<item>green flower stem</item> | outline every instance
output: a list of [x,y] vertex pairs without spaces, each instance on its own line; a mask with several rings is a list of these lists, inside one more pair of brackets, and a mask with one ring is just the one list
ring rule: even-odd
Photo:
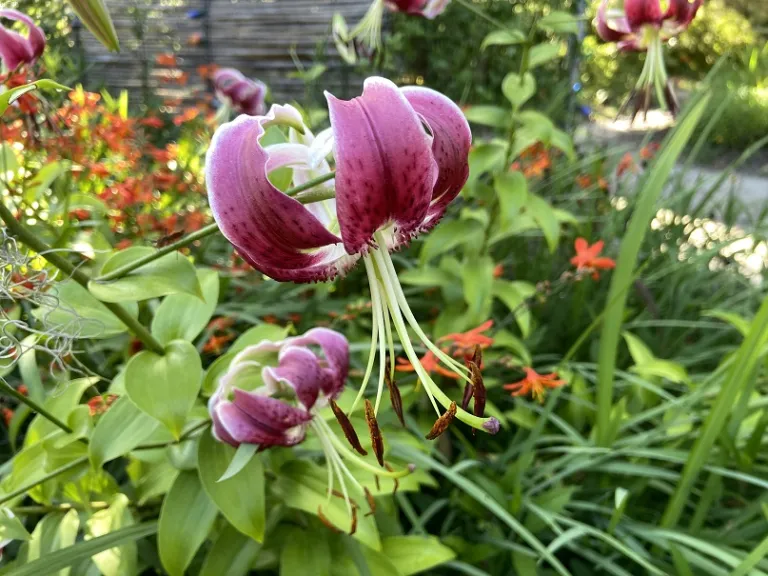
[[180,436],[178,440],[167,442],[162,442],[150,443],[137,446],[131,451],[142,450],[148,450],[161,448],[182,443],[189,439],[197,432],[209,426],[211,422],[210,420],[204,420],[191,428]]
[[51,512],[66,512],[70,510],[86,511],[95,510],[102,510],[109,507],[109,503],[105,502],[90,502],[86,505],[74,503],[67,503],[51,505],[38,505],[20,506],[11,508],[12,512],[17,515],[36,514],[42,515]]
[[11,492],[0,497],[0,506],[11,500],[26,493],[26,492],[47,481],[72,470],[83,464],[87,464],[88,460],[88,456],[83,456],[67,464],[48,473],[42,477]]
[[[44,242],[18,221],[4,204],[0,201],[0,217],[5,223],[12,235],[41,256],[52,265],[87,289],[89,280],[89,276],[62,256],[55,252]],[[164,355],[164,348],[138,320],[130,315],[125,308],[115,303],[103,302],[102,304],[114,314],[147,348],[160,355]]]
[[511,26],[508,26],[485,13],[482,9],[474,5],[474,3],[470,0],[456,0],[456,2],[482,19],[488,22],[494,26],[502,30],[509,30]]
[[[187,236],[156,251],[148,256],[136,260],[94,279],[98,282],[105,282],[118,279],[152,262],[165,255],[187,246],[194,242],[219,232],[219,226],[214,222]],[[300,195],[296,199],[303,204],[308,204],[334,198],[336,193],[332,190],[319,190]],[[330,172],[285,192],[289,196],[295,196],[335,177],[335,173]]]
[[72,433],[73,431],[70,427],[33,400],[30,398],[20,393],[14,388],[7,383],[4,379],[0,379],[0,389],[21,403],[26,404],[29,408],[43,417],[67,433]]

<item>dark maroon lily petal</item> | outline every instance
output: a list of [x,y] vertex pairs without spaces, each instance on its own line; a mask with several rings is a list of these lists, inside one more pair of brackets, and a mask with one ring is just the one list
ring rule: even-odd
[[292,346],[297,346],[314,344],[321,348],[327,365],[322,368],[323,376],[321,387],[322,392],[330,399],[335,399],[342,391],[348,374],[349,358],[349,345],[347,340],[341,333],[325,328],[314,328],[303,335],[289,340]]
[[692,1],[686,0],[670,0],[670,4],[664,16],[664,20],[670,20],[676,27],[683,28],[687,27],[695,17],[699,8],[703,5],[703,0],[696,0]]
[[438,171],[437,164],[432,156],[430,136],[426,133],[416,112],[399,89],[390,80],[375,77],[366,79],[362,96],[344,102],[326,92],[335,147],[337,212],[344,246],[349,255],[364,252],[372,243],[373,233],[391,222],[395,224],[399,241],[406,241],[420,229],[428,210]]
[[214,431],[219,433],[218,438],[236,446],[242,443],[253,444],[258,444],[264,447],[269,446],[292,446],[301,442],[305,435],[305,426],[298,426],[284,432],[277,433],[263,426],[231,402],[221,402],[213,410]]
[[624,9],[630,28],[635,32],[645,25],[651,25],[660,26],[664,17],[659,0],[624,0]]
[[472,140],[470,127],[460,108],[450,99],[438,92],[427,88],[417,87],[405,87],[400,90],[414,109],[428,125],[433,136],[432,151],[439,168],[438,178],[433,188],[430,207],[423,227],[432,227],[440,220],[448,205],[461,191],[469,175],[468,155]]
[[280,350],[278,367],[267,367],[263,369],[262,376],[267,387],[272,393],[280,389],[279,382],[284,382],[293,389],[299,401],[308,410],[314,406],[323,383],[325,377],[318,359],[312,351],[305,347],[288,344]]
[[44,32],[30,17],[14,9],[2,9],[0,13],[0,18],[22,22],[28,29],[27,38],[18,33],[0,26],[0,59],[4,62],[7,69],[14,70],[21,64],[33,64],[42,54],[46,44]]
[[308,422],[312,419],[312,415],[307,411],[290,405],[282,400],[235,388],[233,404],[262,426],[275,432],[279,433]]
[[632,33],[625,16],[613,17],[608,17],[608,8],[609,0],[603,0],[598,9],[597,15],[594,22],[597,32],[601,39],[607,42],[617,42],[625,39],[626,35]]
[[385,3],[388,9],[395,12],[400,12],[412,15],[422,16],[429,19],[432,19],[441,14],[446,8],[451,0],[386,0]]
[[209,200],[213,214],[222,232],[248,262],[260,271],[277,280],[284,281],[310,281],[331,279],[341,271],[340,252],[335,246],[341,240],[325,228],[320,221],[295,199],[287,196],[270,183],[267,176],[268,171],[278,167],[258,141],[265,132],[264,125],[275,121],[277,115],[281,116],[295,114],[301,122],[297,111],[289,106],[273,106],[268,115],[255,117],[243,115],[219,128],[214,136],[206,158],[206,178]]

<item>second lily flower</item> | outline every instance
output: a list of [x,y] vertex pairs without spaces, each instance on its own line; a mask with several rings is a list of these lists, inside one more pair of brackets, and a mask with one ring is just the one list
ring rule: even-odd
[[[435,226],[467,180],[471,131],[461,111],[452,101],[436,91],[419,87],[399,88],[385,78],[367,78],[362,96],[344,102],[326,93],[332,127],[314,137],[295,107],[274,105],[265,116],[242,116],[218,129],[208,152],[206,174],[210,205],[222,232],[252,266],[276,280],[302,282],[331,280],[362,259],[369,277],[373,313],[373,327],[368,365],[358,396],[359,402],[372,375],[377,348],[379,360],[378,388],[374,411],[378,411],[387,375],[394,377],[394,333],[400,341],[438,415],[444,410],[472,427],[496,434],[499,421],[461,410],[437,385],[422,367],[408,333],[410,328],[420,343],[467,383],[479,377],[478,370],[470,369],[446,354],[426,336],[408,305],[389,252],[407,245],[411,239]],[[300,186],[319,176],[331,177],[327,157],[332,151],[336,172],[323,186],[335,188],[335,199],[306,205],[287,195],[270,182],[269,173],[281,167],[293,167],[293,187]],[[268,127],[277,125],[288,128],[289,142],[262,147],[260,140]]]

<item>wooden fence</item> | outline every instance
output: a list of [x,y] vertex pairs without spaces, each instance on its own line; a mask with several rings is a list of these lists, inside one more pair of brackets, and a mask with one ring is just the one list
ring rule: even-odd
[[134,101],[154,95],[170,101],[194,99],[208,88],[198,73],[198,67],[210,64],[237,68],[246,75],[267,82],[275,101],[302,100],[305,88],[303,81],[290,75],[297,70],[296,58],[305,68],[320,60],[328,69],[322,79],[322,86],[344,97],[359,90],[335,52],[330,36],[330,24],[334,13],[341,13],[350,25],[356,23],[368,8],[369,0],[106,0],[121,44],[121,53],[110,53],[85,30],[75,35],[84,61],[84,84],[91,89],[106,87],[113,91],[128,89]]

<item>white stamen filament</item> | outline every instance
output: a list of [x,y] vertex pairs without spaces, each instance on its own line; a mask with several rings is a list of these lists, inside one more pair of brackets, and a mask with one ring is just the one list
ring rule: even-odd
[[[319,424],[323,420],[320,418],[314,418],[311,424],[321,443],[326,460],[326,466],[332,468],[339,481],[341,489],[346,505],[348,513],[351,519],[352,513],[352,505],[350,501],[343,475],[340,469],[339,460],[338,456],[331,445],[327,435]],[[328,490],[327,501],[330,501],[333,490],[333,484],[330,480]]]
[[[365,374],[359,391],[355,399],[349,412],[353,413],[364,393],[369,381],[371,375],[376,354],[376,347],[379,333],[378,326],[378,315],[374,312],[372,315],[372,329],[371,344]],[[372,307],[372,312],[377,306],[376,302],[378,297],[378,288],[375,276],[369,268],[367,259],[364,259],[368,276],[371,295]]]

